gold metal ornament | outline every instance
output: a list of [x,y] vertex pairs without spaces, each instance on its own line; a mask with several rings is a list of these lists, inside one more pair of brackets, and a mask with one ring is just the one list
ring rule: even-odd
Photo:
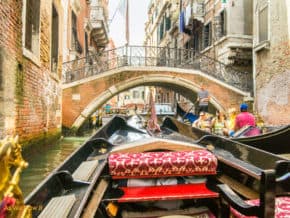
[[28,163],[23,159],[22,154],[22,148],[18,141],[18,136],[14,137],[7,137],[0,141],[0,203],[4,206],[1,209],[0,213],[6,214],[3,217],[31,217],[31,207],[24,205],[24,201],[22,192],[19,186],[20,176],[22,170],[28,166]]

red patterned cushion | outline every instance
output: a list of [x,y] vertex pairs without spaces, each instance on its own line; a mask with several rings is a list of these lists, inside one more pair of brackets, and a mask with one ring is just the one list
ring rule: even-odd
[[[275,200],[275,218],[283,218],[290,217],[290,197],[277,197]],[[242,214],[235,210],[236,209],[231,208],[231,213],[237,218],[258,218],[255,216],[246,216]],[[246,201],[246,202],[252,205],[259,205],[259,199],[254,199],[256,200],[252,200]]]
[[109,155],[109,167],[110,173],[113,178],[146,178],[151,177],[174,176],[204,175],[205,174],[215,174],[217,166],[217,160],[215,156],[208,151],[204,150],[197,150],[193,151],[173,152],[156,152],[134,153],[117,153]]

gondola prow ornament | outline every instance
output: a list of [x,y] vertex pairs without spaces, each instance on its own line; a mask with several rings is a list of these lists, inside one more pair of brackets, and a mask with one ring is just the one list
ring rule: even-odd
[[23,169],[27,167],[28,163],[24,160],[21,153],[22,149],[20,144],[18,142],[18,137],[7,137],[0,141],[0,218],[13,217],[32,217],[31,211],[31,207],[24,205],[23,195],[21,190],[19,186],[20,175]]

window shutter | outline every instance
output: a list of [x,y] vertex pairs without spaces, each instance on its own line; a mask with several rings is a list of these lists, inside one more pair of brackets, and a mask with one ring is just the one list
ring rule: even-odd
[[171,21],[169,17],[166,17],[165,20],[166,25],[165,23],[166,26],[166,31],[170,29],[171,27]]

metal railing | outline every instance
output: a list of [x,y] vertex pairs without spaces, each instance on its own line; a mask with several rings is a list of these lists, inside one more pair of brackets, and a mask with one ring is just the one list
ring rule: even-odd
[[68,83],[99,74],[103,73],[107,71],[127,66],[144,66],[165,67],[169,67],[185,69],[193,69],[202,71],[202,72],[228,84],[244,91],[252,91],[252,77],[250,72],[240,72],[208,56],[198,53],[193,50],[162,47],[140,46],[124,46],[112,50],[108,50],[103,52],[81,58],[68,62],[63,63],[63,82]]

